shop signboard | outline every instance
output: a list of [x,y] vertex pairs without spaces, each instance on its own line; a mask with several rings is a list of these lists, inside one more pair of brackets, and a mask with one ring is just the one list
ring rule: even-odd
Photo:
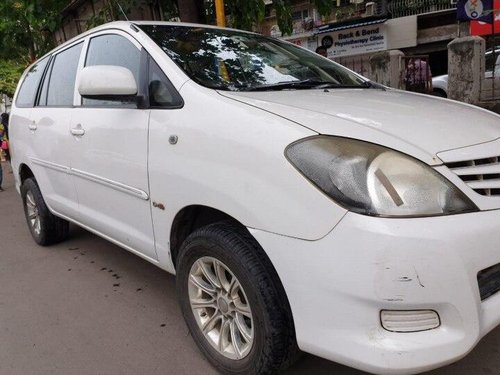
[[324,34],[318,35],[319,43],[327,48],[329,58],[341,57],[385,50],[387,49],[387,37],[385,24],[379,23],[380,24],[369,25],[353,28],[339,30]]
[[317,46],[317,42],[316,37],[309,36],[311,37],[306,37],[295,39],[288,39],[287,41],[296,45],[307,49],[313,51],[315,50]]
[[470,21],[470,34],[476,36],[482,36],[496,34],[500,33],[500,0],[494,0],[494,24],[478,21]]

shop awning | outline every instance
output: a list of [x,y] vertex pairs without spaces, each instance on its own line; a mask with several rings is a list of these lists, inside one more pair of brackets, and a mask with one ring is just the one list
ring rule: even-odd
[[354,28],[361,27],[383,23],[387,21],[387,17],[382,19],[378,19],[365,21],[361,22],[345,24],[334,23],[334,24],[323,25],[319,27],[314,30],[314,35],[322,34],[327,33],[333,32],[341,30]]

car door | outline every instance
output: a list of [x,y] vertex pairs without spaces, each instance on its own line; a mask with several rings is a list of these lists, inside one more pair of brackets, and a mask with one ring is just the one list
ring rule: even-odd
[[[36,138],[35,125],[31,118],[39,86],[50,58],[49,56],[33,64],[22,78],[22,82],[18,90],[10,117],[10,131],[11,141],[15,139],[10,145],[13,158],[12,163],[13,168],[17,171],[20,163],[30,163],[32,169],[34,167],[31,163],[30,158],[34,156],[33,148],[33,142]],[[19,177],[16,184],[20,184]]]
[[[148,168],[148,124],[150,111],[146,109],[138,109],[136,102],[89,99],[83,98],[79,107],[75,108],[71,123],[70,135],[72,144],[71,159],[71,172],[79,201],[79,222],[88,228],[95,231],[126,248],[153,260],[157,259],[155,249],[149,197]],[[138,87],[142,85],[141,68],[141,46],[129,35],[120,31],[106,31],[90,36],[87,42],[86,55],[84,66],[105,65],[112,65],[125,67],[133,73]]]
[[81,41],[56,52],[52,57],[46,71],[36,105],[32,111],[30,128],[31,136],[31,152],[29,156],[35,176],[42,192],[44,198],[49,207],[58,214],[74,219],[78,214],[78,202],[75,189],[69,174],[71,147],[69,136],[69,128],[74,104],[76,75],[81,56],[83,42]]

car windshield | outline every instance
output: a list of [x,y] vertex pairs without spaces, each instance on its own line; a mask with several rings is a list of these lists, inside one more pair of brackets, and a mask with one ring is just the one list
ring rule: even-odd
[[215,89],[237,91],[324,88],[370,87],[366,81],[343,67],[314,53],[278,40],[252,33],[200,27],[161,25],[138,25],[191,79],[204,86]]

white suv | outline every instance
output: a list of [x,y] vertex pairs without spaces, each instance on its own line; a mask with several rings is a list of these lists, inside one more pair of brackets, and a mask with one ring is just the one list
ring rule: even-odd
[[500,116],[478,108],[429,96],[407,93],[378,86],[329,60],[288,43],[246,32],[186,24],[117,22],[93,29],[62,45],[30,67],[24,75],[15,96],[11,120],[12,161],[29,228],[36,242],[44,246],[67,238],[69,221],[97,234],[176,275],[179,300],[193,338],[213,365],[222,372],[233,374],[275,372],[289,364],[299,349],[366,371],[387,374],[413,373],[441,366],[461,358],[477,344],[478,340],[500,323]]

